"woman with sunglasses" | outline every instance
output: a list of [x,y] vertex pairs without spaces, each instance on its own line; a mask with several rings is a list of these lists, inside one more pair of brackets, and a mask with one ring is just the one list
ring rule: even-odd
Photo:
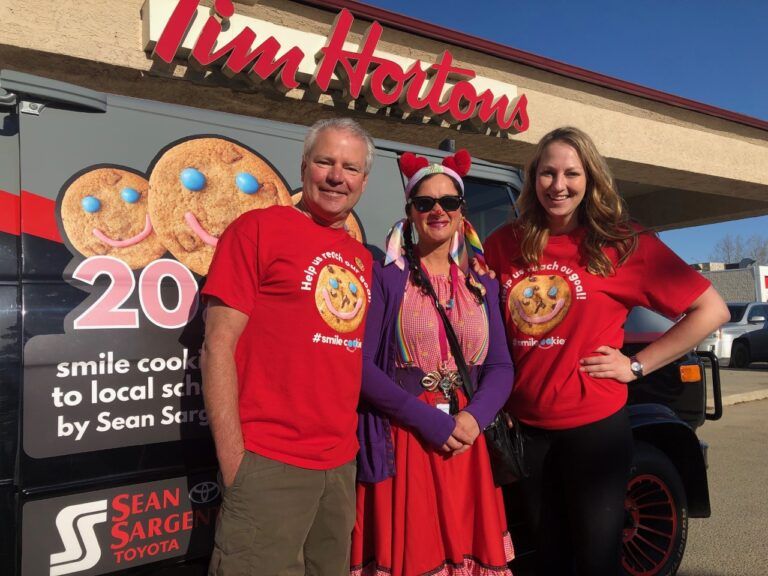
[[[513,377],[498,301],[498,284],[488,276],[478,277],[468,267],[467,247],[483,267],[482,248],[469,222],[463,216],[463,181],[472,161],[464,150],[436,165],[406,153],[399,162],[406,178],[406,218],[394,226],[387,241],[387,254],[383,262],[374,265],[371,303],[363,346],[364,367],[359,424],[360,453],[358,461],[357,519],[352,539],[351,574],[392,576],[429,574],[510,575],[507,563],[513,556],[500,490],[494,486],[483,430],[492,420],[510,393]],[[446,335],[446,327],[436,308],[436,296],[457,336],[476,391],[468,403]]]
[[[519,418],[526,441],[526,458],[532,474],[520,484],[537,537],[537,574],[557,576],[576,573],[580,576],[614,576],[620,574],[622,530],[624,523],[624,500],[634,446],[626,405],[629,383],[683,355],[728,318],[728,309],[708,281],[674,254],[656,236],[631,223],[607,167],[591,139],[581,130],[566,127],[549,132],[539,143],[526,169],[519,219],[494,232],[486,241],[486,255],[501,284],[508,341],[517,371],[516,384],[506,408]],[[665,334],[631,358],[621,352],[624,322],[632,306],[646,306],[672,318],[686,316]]]

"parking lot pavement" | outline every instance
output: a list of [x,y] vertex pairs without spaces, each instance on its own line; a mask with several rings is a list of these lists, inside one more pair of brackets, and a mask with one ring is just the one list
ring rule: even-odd
[[[768,399],[768,363],[754,363],[747,369],[736,369],[721,367],[721,386],[723,405],[727,406],[750,401]],[[712,379],[708,371],[707,378]]]
[[687,545],[682,567],[677,576],[768,576],[768,556],[765,549],[765,535],[768,531],[768,516],[765,504],[768,481],[768,467],[765,463],[768,440],[768,428],[764,425],[768,399],[758,402],[743,403],[728,409],[722,420],[705,424],[698,434],[710,447],[708,454],[709,467],[708,472],[709,491],[712,509],[710,518],[694,518],[690,520]]

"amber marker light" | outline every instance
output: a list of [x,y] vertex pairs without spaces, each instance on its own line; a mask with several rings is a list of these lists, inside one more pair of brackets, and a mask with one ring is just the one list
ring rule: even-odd
[[683,365],[679,366],[681,381],[685,383],[699,382],[702,378],[701,369],[699,365]]

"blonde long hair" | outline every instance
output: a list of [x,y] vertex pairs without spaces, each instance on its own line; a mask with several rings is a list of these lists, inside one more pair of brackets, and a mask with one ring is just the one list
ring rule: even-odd
[[622,265],[638,246],[638,230],[632,225],[624,202],[616,190],[613,179],[605,161],[588,135],[575,127],[561,127],[546,134],[539,142],[534,153],[525,170],[525,181],[519,202],[520,214],[517,225],[521,233],[521,257],[527,266],[537,265],[549,238],[549,230],[546,212],[538,200],[536,192],[536,182],[538,166],[545,149],[553,142],[562,142],[572,147],[577,153],[584,168],[587,181],[585,195],[578,209],[578,223],[587,231],[581,245],[589,273],[606,277],[614,272],[614,265],[604,251],[605,247],[614,247],[618,253],[617,267]]

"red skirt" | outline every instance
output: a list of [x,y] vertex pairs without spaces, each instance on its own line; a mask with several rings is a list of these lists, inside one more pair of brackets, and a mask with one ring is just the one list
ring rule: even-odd
[[[468,451],[458,456],[446,457],[426,447],[416,435],[392,424],[396,472],[395,476],[378,483],[357,485],[357,516],[352,538],[350,574],[354,576],[455,576],[512,576],[507,564],[514,558],[514,550],[507,526],[501,490],[494,485],[484,435],[480,435]],[[428,392],[420,397],[433,404],[442,394]]]

